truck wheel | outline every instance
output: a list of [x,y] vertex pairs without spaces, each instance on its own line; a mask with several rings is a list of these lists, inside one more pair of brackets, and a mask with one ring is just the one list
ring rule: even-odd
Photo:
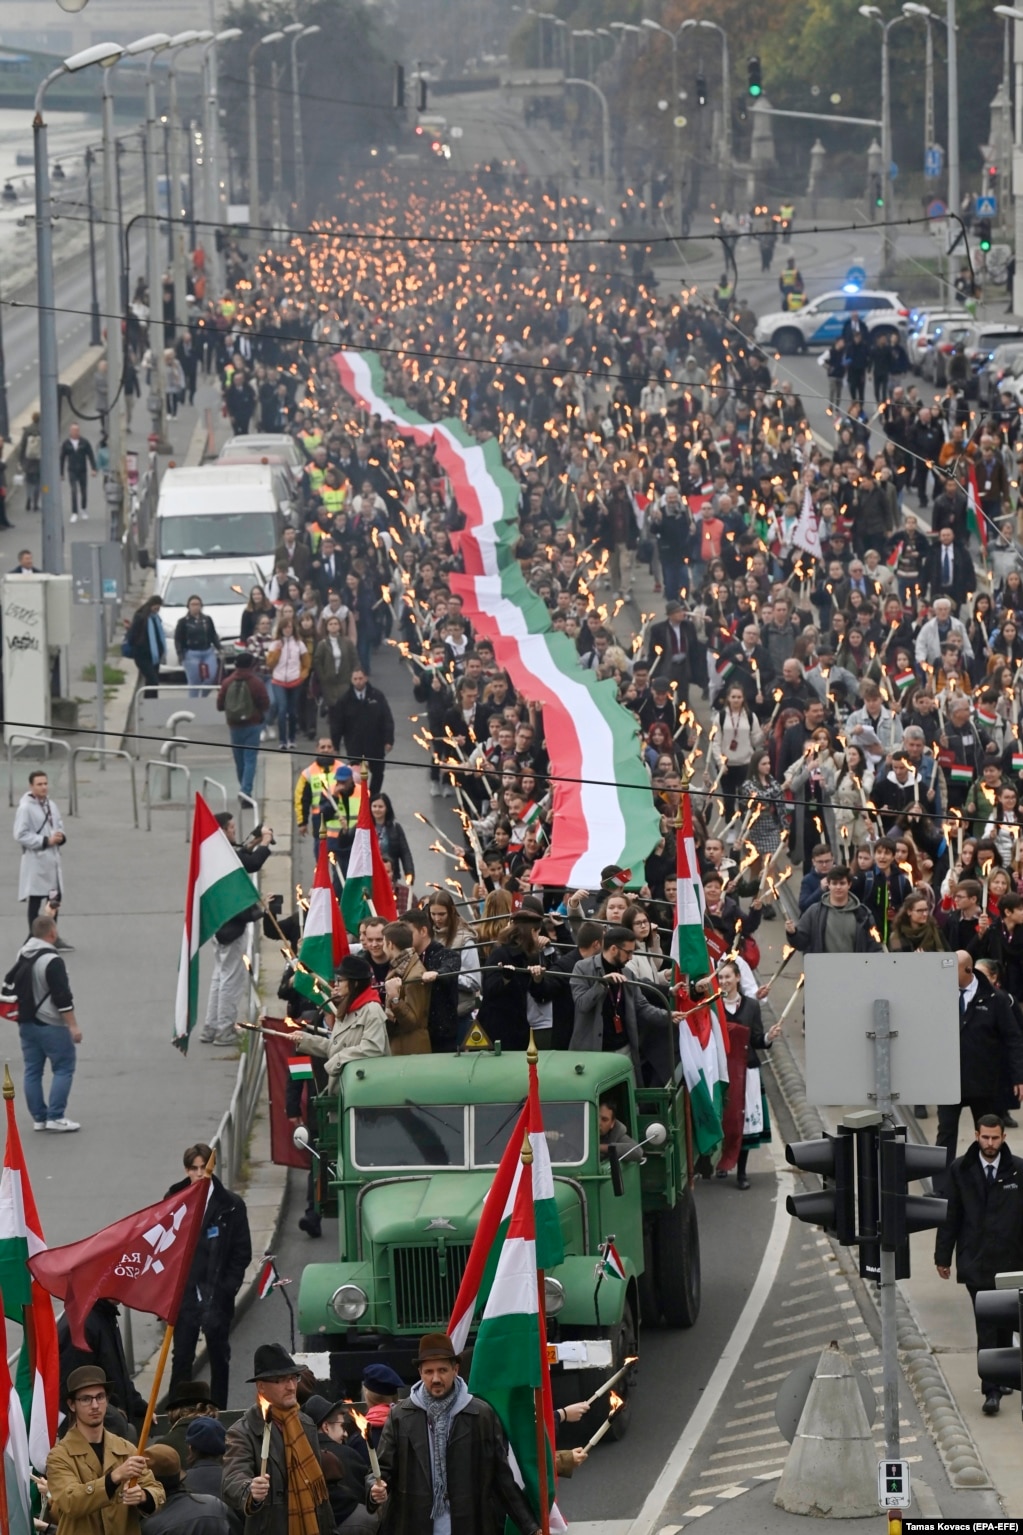
[[803,349],[803,338],[801,333],[796,327],[786,327],[777,331],[772,338],[772,346],[782,355],[795,355]]
[[692,1195],[687,1191],[672,1210],[665,1212],[659,1220],[656,1236],[656,1288],[661,1312],[666,1326],[689,1328],[696,1322],[700,1310],[701,1279],[698,1222]]
[[[626,1359],[638,1354],[637,1330],[631,1302],[626,1300],[621,1321],[616,1331],[614,1340],[612,1372],[620,1368]],[[623,1399],[623,1404],[613,1416],[607,1437],[617,1440],[623,1439],[628,1431],[631,1419],[631,1386],[630,1377],[634,1371],[630,1370],[616,1388]]]

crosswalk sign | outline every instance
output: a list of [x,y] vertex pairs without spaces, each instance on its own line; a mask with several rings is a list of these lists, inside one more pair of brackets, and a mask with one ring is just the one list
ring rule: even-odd
[[878,1466],[878,1501],[881,1508],[908,1508],[911,1503],[909,1463],[904,1460],[891,1461],[881,1460]]
[[975,216],[979,218],[986,217],[993,218],[997,216],[998,206],[997,196],[990,194],[978,194],[975,198]]

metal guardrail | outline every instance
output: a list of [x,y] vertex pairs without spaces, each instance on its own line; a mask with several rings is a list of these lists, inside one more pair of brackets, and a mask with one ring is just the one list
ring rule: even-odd
[[[193,689],[187,684],[161,683],[157,685],[143,685],[137,688],[129,705],[124,737],[130,743],[134,741],[139,728],[138,719],[141,704],[155,699],[166,700],[172,703],[182,702],[186,704],[199,702],[193,695],[197,693],[203,702],[210,694],[215,695],[219,689],[219,683],[200,683]],[[224,720],[218,715],[214,718],[222,725]],[[135,754],[141,756],[141,742]],[[199,728],[205,728],[200,718]]]
[[59,749],[66,753],[68,765],[68,816],[74,816],[77,812],[76,786],[71,763],[72,749],[68,741],[50,736],[16,732],[12,732],[6,739],[6,748],[9,783],[8,803],[11,808],[14,804],[14,782],[12,764],[14,754],[13,747],[15,742],[22,742],[32,745],[43,745],[50,749]]
[[157,803],[156,809],[183,809],[185,822],[185,840],[187,845],[190,839],[192,813],[191,798],[191,775],[189,769],[182,764],[162,759],[148,759],[145,764],[145,776],[144,795],[146,810],[146,831],[152,831],[151,813],[153,809],[152,787],[153,769],[168,774],[168,783],[172,774],[176,772],[185,774],[185,797],[180,807],[171,799]]
[[222,800],[222,809],[226,812],[228,808],[228,792],[225,786],[219,781],[207,775],[202,778],[200,793],[205,801],[209,803],[207,792],[207,785],[220,793]]
[[127,750],[116,748],[103,748],[96,746],[82,746],[72,749],[69,760],[70,781],[74,801],[77,805],[78,797],[77,764],[79,756],[108,757],[121,759],[128,761],[132,793],[134,827],[139,830],[139,815],[136,770],[135,760]]

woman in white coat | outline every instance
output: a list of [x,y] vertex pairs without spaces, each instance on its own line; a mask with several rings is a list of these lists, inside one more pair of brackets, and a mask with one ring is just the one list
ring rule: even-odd
[[[29,789],[21,798],[16,811],[13,832],[14,839],[22,848],[18,899],[28,901],[28,930],[44,904],[49,898],[55,906],[61,900],[63,885],[61,858],[61,847],[66,840],[61,813],[48,794],[48,776],[44,771],[34,770],[29,776]],[[61,943],[58,948],[70,947]]]

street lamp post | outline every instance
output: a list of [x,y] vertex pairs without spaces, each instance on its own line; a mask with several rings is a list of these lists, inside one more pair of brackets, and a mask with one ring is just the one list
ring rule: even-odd
[[946,0],[948,123],[948,143],[947,152],[948,174],[948,199],[950,211],[958,215],[960,211],[960,156],[956,0]]
[[151,432],[160,450],[169,451],[165,435],[165,393],[163,299],[160,253],[157,188],[158,134],[155,84],[152,71],[157,55],[170,46],[172,39],[168,33],[154,33],[129,44],[124,51],[130,56],[149,54],[146,71],[145,174],[145,203],[146,267],[149,306],[148,336],[152,367],[147,404],[151,419]]
[[611,201],[610,197],[611,169],[610,118],[607,98],[603,91],[592,82],[574,77],[567,77],[564,84],[580,86],[594,93],[598,98],[601,106],[602,118],[603,180],[603,196],[605,208],[605,216],[609,229],[611,222]]
[[[900,22],[908,19],[903,13],[885,21],[878,7],[874,5],[862,4],[858,8],[860,14],[880,26],[882,38],[882,186],[885,190],[882,209],[882,219],[881,270],[883,275],[890,266],[892,257],[892,245],[889,223],[889,200],[892,182],[891,175],[892,153],[890,101],[890,57],[889,34],[891,29]],[[950,67],[950,87],[951,91],[951,71]]]
[[[192,29],[173,36],[167,49],[169,96],[168,121],[170,151],[168,209],[175,324],[183,325],[187,314],[187,284],[185,250],[186,241],[182,189],[181,151],[183,134],[179,107],[177,69],[177,55],[182,49],[212,40],[212,33],[208,31],[199,32]],[[190,141],[188,154],[194,152]]]
[[641,24],[647,29],[661,33],[670,39],[672,47],[671,67],[672,71],[672,93],[671,128],[673,149],[674,195],[676,217],[681,223],[682,209],[681,140],[679,130],[675,125],[675,118],[678,114],[679,97],[678,76],[678,44],[685,31],[698,24],[691,18],[683,21],[677,30],[673,32],[650,18],[645,18]]
[[203,48],[203,61],[206,67],[204,125],[203,130],[205,186],[204,208],[208,225],[204,245],[206,251],[211,286],[215,294],[223,293],[224,272],[221,252],[217,248],[216,232],[222,221],[220,170],[219,112],[217,62],[217,46],[221,43],[235,40],[242,35],[241,28],[229,28],[218,32]]
[[320,33],[320,25],[299,26],[296,32],[293,25],[283,30],[291,33],[291,73],[295,182],[295,198],[299,221],[303,222],[307,218],[304,149],[297,51],[298,43],[303,39]]
[[732,120],[730,90],[730,58],[727,34],[724,28],[717,23],[706,19],[700,19],[698,25],[702,28],[716,31],[720,35],[722,48],[722,156],[721,163],[723,178],[723,201],[730,206],[733,165],[733,151]]
[[51,574],[64,573],[64,532],[60,490],[58,362],[52,236],[53,213],[47,147],[47,132],[43,112],[46,92],[53,83],[67,73],[74,73],[93,64],[110,65],[121,55],[121,46],[116,43],[100,43],[67,58],[41,81],[35,96],[33,121],[37,254],[41,471],[40,492],[43,570]]
[[90,145],[85,152],[85,170],[89,244],[90,274],[90,346],[99,347],[102,339],[98,290],[92,174],[96,158]]
[[119,393],[123,370],[123,351],[120,264],[121,260],[117,200],[116,142],[114,129],[113,70],[116,60],[103,70],[102,87],[102,205],[104,225],[104,297],[106,336],[107,385],[110,404],[105,425],[111,467],[119,475],[123,449]]
[[252,231],[258,231],[261,219],[261,211],[259,185],[259,140],[256,92],[257,85],[256,56],[261,47],[282,40],[284,35],[283,31],[275,31],[261,37],[250,49],[248,57],[249,168],[249,223]]
[[1015,110],[1012,157],[1012,179],[1014,252],[1016,260],[1012,296],[1013,311],[1017,314],[1023,312],[1023,226],[1023,9],[1006,5],[994,6],[995,13],[1014,23],[1013,56],[1015,83]]
[[935,148],[934,56],[932,22],[937,19],[928,7],[913,0],[906,0],[901,9],[905,15],[923,19],[926,33],[925,54],[925,95],[924,128],[925,166],[929,152]]
[[592,80],[594,72],[593,46],[596,36],[594,29],[585,28],[583,29],[573,29],[571,35],[573,39],[582,38],[587,39],[587,80]]

